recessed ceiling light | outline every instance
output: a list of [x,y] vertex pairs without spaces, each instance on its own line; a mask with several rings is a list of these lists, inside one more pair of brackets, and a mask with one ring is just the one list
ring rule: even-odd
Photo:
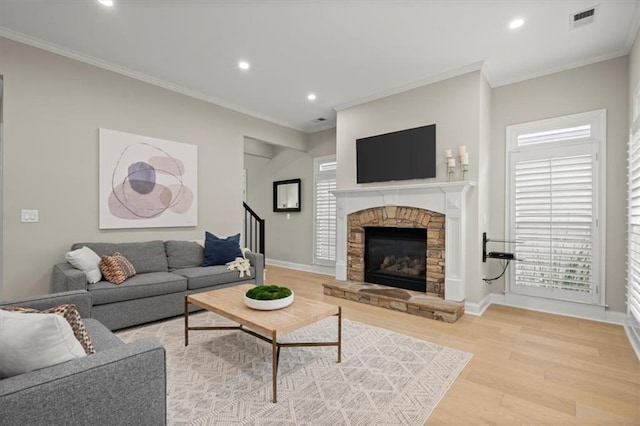
[[241,61],[238,63],[238,67],[243,70],[247,70],[251,67],[250,66],[249,62],[245,61]]
[[314,93],[310,93],[309,95],[308,93],[307,99],[310,101],[315,101],[316,99],[316,95]]
[[105,6],[112,7],[114,4],[113,0],[98,0],[99,3]]
[[520,18],[512,20],[509,24],[509,28],[512,29],[516,29],[520,27],[524,24],[524,20]]

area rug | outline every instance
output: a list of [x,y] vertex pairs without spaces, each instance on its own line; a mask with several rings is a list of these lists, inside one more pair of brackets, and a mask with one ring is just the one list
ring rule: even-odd
[[[168,424],[174,425],[422,425],[471,358],[471,354],[343,318],[343,361],[338,365],[336,347],[294,347],[281,349],[278,374],[278,402],[272,404],[271,345],[241,331],[191,331],[189,337],[189,347],[184,347],[184,318],[177,318],[119,332],[118,336],[126,342],[149,337],[160,339],[167,351]],[[280,341],[335,341],[337,332],[337,317],[331,317],[284,336]],[[203,312],[190,316],[190,326],[235,324],[213,313]]]

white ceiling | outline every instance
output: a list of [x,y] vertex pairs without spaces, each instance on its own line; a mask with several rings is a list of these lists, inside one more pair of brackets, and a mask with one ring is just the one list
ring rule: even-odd
[[[348,0],[235,0],[115,0],[114,8],[107,8],[92,0],[0,0],[0,35],[69,56],[271,121],[307,132],[335,126],[335,110],[483,67],[490,84],[495,87],[561,70],[627,54],[640,24],[640,0],[438,1]],[[594,24],[570,30],[571,14],[599,4]],[[516,31],[508,29],[509,21],[518,17],[525,19],[525,25]],[[240,71],[236,65],[241,58],[248,60],[252,68],[247,72]],[[315,103],[305,99],[309,91],[318,94]],[[312,121],[322,116],[328,120],[320,124]]]

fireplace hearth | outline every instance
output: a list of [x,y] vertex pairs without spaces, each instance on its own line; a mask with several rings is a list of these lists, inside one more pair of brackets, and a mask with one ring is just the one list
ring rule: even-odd
[[364,263],[364,281],[368,283],[382,284],[393,287],[423,292],[427,291],[426,257],[427,249],[426,245],[427,235],[427,229],[386,227],[366,227],[364,232],[365,238]]

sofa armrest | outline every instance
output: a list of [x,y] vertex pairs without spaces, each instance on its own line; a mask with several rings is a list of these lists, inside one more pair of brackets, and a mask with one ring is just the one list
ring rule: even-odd
[[75,268],[68,263],[64,263],[54,264],[52,276],[52,286],[53,292],[61,292],[73,290],[86,290],[88,282],[86,276],[82,271]]
[[264,282],[264,258],[263,254],[259,253],[255,253],[248,250],[245,254],[246,258],[250,261],[251,265],[255,268],[255,277],[256,285],[262,285]]
[[0,306],[16,306],[27,307],[40,310],[45,310],[63,304],[74,304],[82,318],[90,318],[92,305],[91,296],[86,290],[76,290],[74,291],[62,292],[28,298],[19,300],[3,301]]
[[156,339],[142,339],[137,341],[58,365],[5,379],[0,381],[0,418],[3,426],[18,425],[59,425],[82,424],[118,425],[126,424],[149,425],[166,425],[166,374],[165,349]]

